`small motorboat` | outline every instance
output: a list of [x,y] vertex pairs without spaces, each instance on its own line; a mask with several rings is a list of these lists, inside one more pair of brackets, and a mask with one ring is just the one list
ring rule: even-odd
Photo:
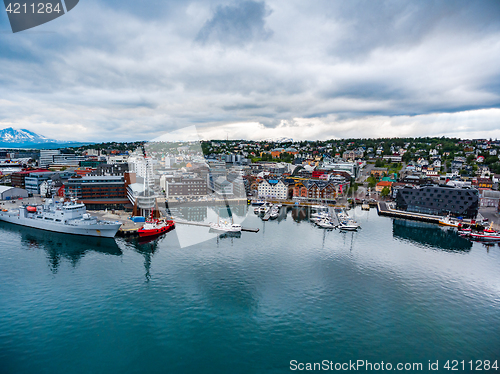
[[340,230],[347,231],[357,231],[360,227],[360,225],[358,223],[353,220],[345,220],[340,223],[338,227]]
[[322,228],[329,229],[334,229],[335,227],[335,225],[327,218],[323,218],[316,222],[317,225]]

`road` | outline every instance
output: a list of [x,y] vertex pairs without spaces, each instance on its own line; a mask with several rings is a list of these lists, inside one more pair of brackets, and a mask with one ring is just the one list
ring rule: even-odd
[[488,218],[489,222],[493,222],[496,228],[499,229],[500,227],[500,216],[498,212],[497,213],[497,208],[493,207],[484,207],[479,209],[479,213],[485,218]]

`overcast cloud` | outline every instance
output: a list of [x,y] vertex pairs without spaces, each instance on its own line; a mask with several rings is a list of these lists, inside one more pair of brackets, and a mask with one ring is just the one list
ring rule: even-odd
[[147,2],[82,0],[71,12],[51,22],[28,31],[11,34],[6,13],[0,14],[0,127],[26,128],[55,139],[97,141],[151,139],[163,133],[194,124],[204,138],[243,138],[256,139],[289,136],[299,139],[394,136],[422,136],[499,137],[500,124],[500,1],[314,1],[151,1]]

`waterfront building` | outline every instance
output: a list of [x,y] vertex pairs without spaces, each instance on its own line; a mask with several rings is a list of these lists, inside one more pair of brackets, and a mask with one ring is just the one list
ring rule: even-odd
[[76,198],[85,204],[91,209],[118,208],[123,208],[123,205],[128,203],[125,186],[124,176],[76,176],[68,180],[64,185],[64,193],[66,198]]
[[397,209],[413,212],[444,216],[450,214],[457,216],[462,216],[468,218],[476,218],[479,207],[479,198],[477,189],[465,188],[456,188],[448,186],[428,185],[424,185],[419,187],[412,187],[408,186],[398,189],[396,196],[396,205]]
[[269,198],[282,199],[286,199],[288,194],[288,188],[286,184],[281,180],[272,179],[266,180],[264,179],[258,186],[258,198]]
[[174,178],[168,179],[164,178],[163,182],[166,198],[177,197],[191,197],[191,196],[195,197],[203,196],[207,195],[207,183],[205,179],[199,178]]
[[296,182],[293,188],[293,197],[302,198],[306,198],[310,200],[334,200],[339,192],[341,192],[337,190],[339,184],[330,181],[318,180],[300,180]]
[[214,180],[214,193],[215,191],[218,195],[225,196],[232,196],[233,194],[233,184],[226,179],[226,177],[220,176]]
[[246,192],[245,181],[241,175],[235,173],[231,173],[227,175],[227,180],[233,184],[233,193],[234,197],[244,197],[246,196]]

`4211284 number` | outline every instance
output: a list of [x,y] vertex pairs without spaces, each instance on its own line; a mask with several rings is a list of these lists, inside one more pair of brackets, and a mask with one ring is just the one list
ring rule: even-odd
[[37,3],[39,4],[32,3],[31,5],[16,3],[9,3],[6,9],[7,13],[21,14],[22,13],[26,14],[29,13],[33,14],[38,13],[59,13],[62,11],[58,3],[53,7],[53,3]]
[[479,371],[486,370],[484,371],[493,370],[498,371],[498,365],[497,360],[493,361],[487,360],[472,360],[468,361],[462,360],[463,361],[453,360],[447,360],[443,367],[448,370],[456,371],[459,370],[465,371],[466,370],[475,371]]

